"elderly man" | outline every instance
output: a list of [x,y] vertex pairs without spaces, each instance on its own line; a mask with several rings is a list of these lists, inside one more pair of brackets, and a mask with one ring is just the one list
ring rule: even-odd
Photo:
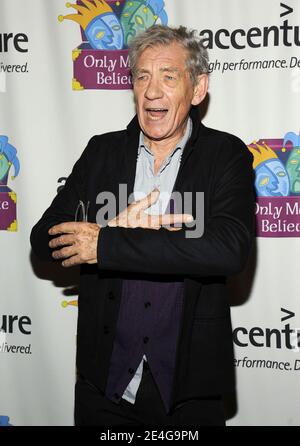
[[[181,27],[154,26],[136,37],[129,49],[137,114],[125,130],[93,137],[75,166],[64,187],[32,230],[31,241],[34,252],[44,260],[57,259],[66,267],[81,264],[78,327],[77,363],[78,373],[75,396],[75,421],[77,425],[192,425],[225,425],[222,395],[234,388],[233,355],[229,301],[225,284],[227,276],[241,271],[246,263],[254,234],[254,207],[252,157],[243,143],[235,136],[205,127],[199,120],[196,108],[206,96],[208,85],[208,59],[206,51],[194,32]],[[120,184],[127,185],[127,203],[106,224],[99,220],[99,193],[107,191],[121,203]],[[196,194],[204,193],[203,212],[204,231],[198,236],[191,236],[191,220],[198,212]],[[171,196],[172,192],[183,195],[188,192],[192,198],[191,212],[175,214]],[[89,206],[85,221],[73,222],[78,203]]]

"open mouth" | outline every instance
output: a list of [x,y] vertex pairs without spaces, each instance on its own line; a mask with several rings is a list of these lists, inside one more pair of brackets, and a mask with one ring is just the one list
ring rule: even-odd
[[162,118],[165,117],[168,112],[168,109],[164,108],[146,108],[146,111],[149,117],[154,120],[157,120]]

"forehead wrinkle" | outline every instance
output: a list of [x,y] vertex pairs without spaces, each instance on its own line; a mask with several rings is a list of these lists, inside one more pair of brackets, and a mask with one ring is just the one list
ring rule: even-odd
[[[136,66],[141,68],[142,69],[146,66],[153,66],[170,67],[175,69],[180,70],[180,66],[182,65],[182,58],[176,57],[167,57],[165,56],[161,57],[159,53],[153,57],[146,57],[142,54],[138,59]],[[184,62],[186,62],[185,57],[184,58]],[[184,63],[185,67],[186,63]]]
[[159,71],[164,72],[179,72],[181,71],[178,67],[166,66],[161,68],[160,67]]
[[150,71],[148,69],[144,68],[137,68],[136,72],[141,73],[150,73]]
[[[172,73],[176,73],[180,74],[182,70],[180,68],[172,66],[164,66],[160,68],[159,67],[159,72],[163,73],[166,72]],[[150,74],[151,72],[150,70],[142,67],[143,68],[139,68],[135,71],[138,73],[145,73]]]

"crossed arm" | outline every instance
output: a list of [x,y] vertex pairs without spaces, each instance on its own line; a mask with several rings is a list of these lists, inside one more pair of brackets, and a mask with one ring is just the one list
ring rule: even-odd
[[[97,252],[98,240],[101,229],[100,225],[95,223],[77,222],[66,222],[51,227],[48,232],[50,236],[56,237],[49,242],[49,247],[53,249],[52,257],[57,260],[62,260],[63,267],[68,267],[84,263],[92,264],[97,262]],[[176,231],[182,228],[173,228],[167,225],[175,223],[185,223],[190,222],[194,219],[191,215],[183,214],[148,215],[145,210],[158,200],[159,191],[155,190],[145,198],[131,204],[126,209],[113,219],[108,222],[108,227],[139,228],[157,230],[163,226],[170,231]]]
[[239,272],[244,266],[248,257],[255,230],[254,205],[254,187],[251,157],[246,148],[238,143],[238,150],[227,151],[227,146],[220,152],[214,186],[210,196],[209,216],[206,221],[203,237],[197,238],[185,238],[185,229],[177,230],[164,226],[176,222],[188,222],[191,217],[186,215],[159,216],[149,221],[149,215],[143,211],[158,197],[155,192],[139,202],[133,204],[102,228],[95,223],[74,222],[74,210],[79,200],[85,197],[85,179],[88,175],[87,158],[87,150],[76,164],[65,186],[33,229],[31,235],[31,241],[34,252],[44,260],[57,259],[66,267],[82,263],[97,263],[100,269],[135,272],[145,272],[163,274],[227,275]]

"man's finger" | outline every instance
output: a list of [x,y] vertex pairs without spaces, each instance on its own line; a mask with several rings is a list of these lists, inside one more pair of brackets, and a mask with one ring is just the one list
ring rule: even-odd
[[58,259],[67,258],[71,256],[73,256],[77,254],[77,249],[73,246],[69,246],[58,250],[53,251],[52,253],[52,257],[57,260]]
[[82,262],[83,264],[81,257],[79,255],[75,255],[63,261],[62,264],[63,267],[69,267],[81,264]]
[[157,200],[159,198],[160,192],[158,189],[155,189],[149,193],[146,197],[142,199],[137,201],[137,203],[133,206],[135,206],[140,210],[146,209],[153,205]]
[[64,222],[66,223],[61,223],[50,228],[48,232],[50,236],[51,235],[56,235],[66,233],[73,233],[77,232],[82,224],[82,222]]
[[180,228],[177,228],[169,226],[163,226],[165,230],[166,229],[169,231],[178,231],[183,229],[179,227]]
[[114,227],[118,226],[118,223],[117,218],[115,218],[111,220],[109,221],[108,221],[107,225],[110,227]]
[[72,245],[75,241],[75,236],[72,234],[64,234],[64,235],[57,237],[53,239],[49,242],[49,247],[52,248],[56,248],[60,246]]
[[179,223],[189,223],[193,221],[194,220],[192,215],[188,214],[166,214],[162,215],[159,215],[158,217],[158,221],[160,225],[170,224]]

